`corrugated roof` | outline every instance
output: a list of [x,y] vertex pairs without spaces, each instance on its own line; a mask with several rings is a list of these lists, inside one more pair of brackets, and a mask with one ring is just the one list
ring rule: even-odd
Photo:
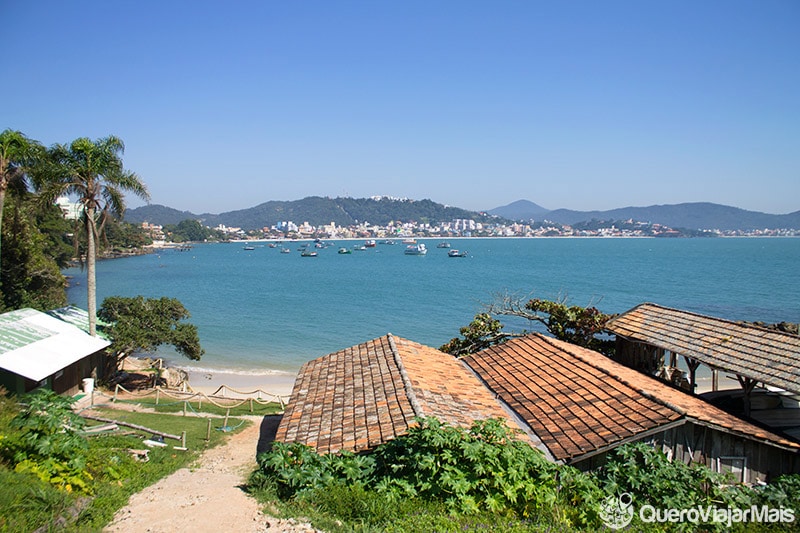
[[[87,311],[74,306],[68,306],[45,312],[47,314],[74,326],[89,334],[89,320]],[[102,331],[102,327],[109,325],[105,322],[99,319],[96,321],[97,329],[97,336],[107,340],[109,340],[106,334]]]
[[21,309],[0,315],[0,368],[35,381],[40,381],[77,361],[110,345],[107,340],[90,336],[74,326],[47,314],[31,309]]
[[605,326],[610,332],[630,340],[656,346],[680,355],[691,357],[709,366],[729,371],[773,386],[800,393],[800,336],[669,308],[650,303],[644,303],[609,321]]
[[[301,367],[275,440],[286,442],[301,442],[317,449],[318,453],[333,453],[343,450],[360,451],[374,447],[406,433],[417,416],[434,416],[451,425],[470,426],[475,420],[497,417],[507,418],[506,413],[474,375],[456,359],[435,349],[398,337],[388,335],[310,361]],[[509,426],[518,427],[512,421]]]
[[538,334],[531,334],[484,350],[463,359],[480,376],[489,387],[527,423],[555,459],[570,462],[613,445],[682,421],[691,420],[723,429],[729,432],[799,450],[800,444],[760,428],[725,412],[699,398],[680,391],[618,363],[599,353]]

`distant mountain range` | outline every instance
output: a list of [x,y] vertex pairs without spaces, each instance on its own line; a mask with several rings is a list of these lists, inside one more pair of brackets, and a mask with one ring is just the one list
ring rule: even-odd
[[632,220],[660,224],[674,228],[701,230],[715,229],[724,230],[793,229],[800,229],[800,211],[782,215],[776,215],[744,210],[739,208],[710,203],[685,203],[670,205],[657,205],[645,207],[627,207],[604,211],[577,211],[565,209],[549,210],[527,200],[521,200],[491,210],[487,213],[515,220],[546,220],[562,224],[571,225],[592,220]]
[[800,211],[782,215],[774,215],[711,203],[688,203],[642,207],[627,207],[604,211],[578,211],[563,209],[550,210],[528,200],[521,200],[481,213],[444,205],[428,200],[415,200],[384,198],[357,199],[349,198],[309,197],[293,201],[270,201],[251,208],[215,214],[196,214],[160,205],[148,205],[126,211],[125,220],[134,223],[148,222],[161,225],[176,224],[187,219],[199,220],[207,226],[215,227],[221,225],[251,230],[272,226],[282,221],[307,222],[316,226],[333,222],[341,227],[366,222],[378,225],[387,225],[390,221],[428,223],[433,224],[459,219],[470,219],[482,222],[496,221],[496,217],[510,221],[548,221],[568,225],[594,220],[632,220],[660,224],[671,227],[697,230],[716,229],[723,230],[800,229]]
[[393,199],[384,197],[363,199],[346,198],[308,197],[297,201],[270,201],[251,208],[216,214],[195,214],[185,211],[180,211],[161,205],[149,205],[129,210],[125,213],[125,221],[135,223],[148,222],[161,225],[176,224],[187,219],[199,220],[206,226],[215,227],[221,224],[246,230],[254,230],[275,225],[282,221],[291,221],[297,224],[305,222],[315,226],[333,223],[345,227],[367,222],[371,224],[384,226],[393,221],[426,223],[435,224],[456,219],[470,219],[483,222],[490,222],[496,219],[492,216],[436,203],[430,200]]

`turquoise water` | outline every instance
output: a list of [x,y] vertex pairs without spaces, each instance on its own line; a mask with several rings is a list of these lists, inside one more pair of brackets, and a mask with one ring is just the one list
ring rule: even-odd
[[[159,354],[189,368],[255,372],[296,371],[304,361],[390,333],[438,348],[454,336],[498,293],[510,292],[522,297],[565,298],[571,305],[595,305],[606,313],[622,312],[646,301],[728,319],[800,322],[800,288],[796,274],[800,261],[800,239],[782,238],[686,239],[450,239],[453,248],[470,251],[467,258],[448,258],[447,250],[435,247],[439,240],[423,240],[430,250],[426,256],[404,256],[404,244],[384,245],[346,255],[337,254],[338,247],[354,245],[346,240],[319,251],[318,257],[300,257],[299,243],[291,243],[291,255],[259,243],[255,250],[244,250],[241,243],[198,245],[186,253],[168,249],[157,254],[98,262],[98,302],[110,295],[178,298],[190,311],[206,353],[196,365],[166,351]],[[82,308],[86,307],[85,274],[74,268],[64,273],[74,277],[67,299]],[[527,323],[504,320],[507,330],[531,327]]]

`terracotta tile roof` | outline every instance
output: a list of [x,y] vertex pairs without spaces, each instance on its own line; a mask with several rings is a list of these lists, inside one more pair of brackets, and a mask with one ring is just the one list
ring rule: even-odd
[[[455,358],[432,348],[397,337],[388,335],[310,361],[301,368],[275,439],[284,442],[301,442],[316,448],[319,453],[334,453],[342,450],[359,451],[372,448],[407,432],[417,416],[434,416],[452,425],[469,426],[476,419],[507,416],[500,405],[473,374]],[[510,421],[509,426],[518,427]]]
[[799,450],[800,445],[726,413],[701,399],[668,386],[652,378],[615,362],[600,353],[537,334],[531,334],[482,351],[463,359],[484,380],[486,384],[524,420],[547,448],[554,459],[569,462],[630,439],[690,420],[724,429],[729,432]]
[[800,392],[800,336],[785,333],[669,308],[646,302],[609,321],[606,326],[609,331],[632,341],[640,342],[666,349],[674,353],[696,359],[709,366],[729,371],[778,387],[795,392]]

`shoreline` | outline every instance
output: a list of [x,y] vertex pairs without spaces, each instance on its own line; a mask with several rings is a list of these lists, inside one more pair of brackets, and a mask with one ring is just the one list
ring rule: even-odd
[[123,362],[121,370],[132,373],[156,367],[182,372],[187,376],[186,384],[192,391],[210,396],[215,394],[233,398],[258,396],[267,399],[276,399],[280,397],[285,403],[291,394],[297,374],[290,372],[266,372],[258,373],[242,371],[229,371],[210,369],[193,369],[181,366],[157,357],[143,357],[129,356]]
[[198,371],[182,369],[188,376],[187,382],[192,391],[209,395],[221,395],[234,398],[239,397],[261,396],[267,399],[274,397],[279,397],[286,401],[291,394],[297,374],[286,373],[282,374],[249,374],[233,372],[207,371]]

